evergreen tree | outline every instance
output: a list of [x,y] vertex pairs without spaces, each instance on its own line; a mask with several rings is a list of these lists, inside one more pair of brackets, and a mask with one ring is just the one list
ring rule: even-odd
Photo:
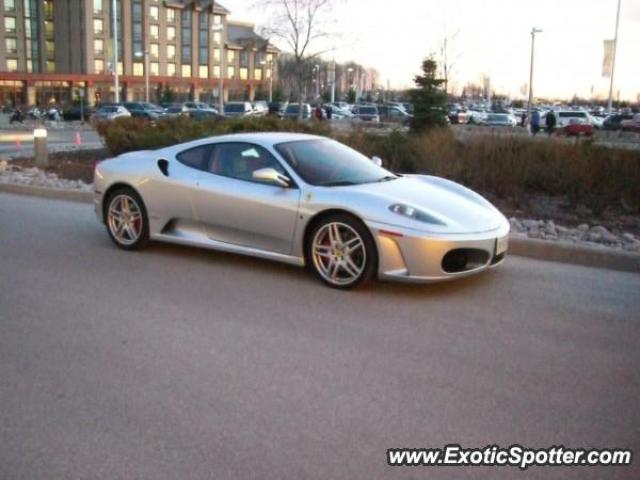
[[437,62],[431,58],[423,60],[422,67],[423,74],[414,77],[414,82],[417,87],[409,91],[414,108],[414,116],[411,122],[411,129],[414,131],[422,131],[432,128],[446,125],[446,103],[447,99],[446,94],[443,88],[444,83],[444,79],[437,78]]

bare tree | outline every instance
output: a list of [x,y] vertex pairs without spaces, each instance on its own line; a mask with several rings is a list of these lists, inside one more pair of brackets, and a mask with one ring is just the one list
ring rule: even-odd
[[305,67],[310,61],[325,52],[317,50],[317,41],[327,36],[325,15],[330,11],[333,0],[268,0],[261,2],[262,6],[269,9],[272,13],[269,26],[263,29],[264,34],[281,40],[291,51],[294,59],[295,71],[297,79],[296,92],[299,105],[298,114],[298,119],[302,119],[303,87],[305,72]]
[[455,40],[460,30],[457,30],[451,34],[445,34],[442,43],[440,51],[440,62],[442,69],[442,74],[444,81],[444,87],[445,93],[449,94],[449,84],[455,68],[459,56],[456,51],[455,46]]

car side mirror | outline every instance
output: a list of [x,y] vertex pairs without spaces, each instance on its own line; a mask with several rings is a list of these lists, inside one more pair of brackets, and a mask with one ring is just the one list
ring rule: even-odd
[[382,163],[383,163],[381,158],[377,156],[373,156],[371,159],[372,162],[379,167],[382,167]]
[[257,181],[274,184],[278,185],[284,188],[290,187],[291,180],[287,176],[283,175],[278,172],[273,168],[269,167],[256,170],[252,173],[252,178]]

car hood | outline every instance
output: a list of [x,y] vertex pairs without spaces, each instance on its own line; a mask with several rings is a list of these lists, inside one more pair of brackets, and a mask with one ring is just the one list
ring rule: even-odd
[[[491,231],[503,225],[507,220],[494,206],[481,196],[460,184],[438,177],[422,175],[404,175],[395,180],[344,187],[332,187],[337,195],[340,189],[348,202],[362,207],[362,214],[366,219],[436,233],[475,233]],[[427,223],[407,218],[389,210],[389,206],[398,203],[404,204],[420,210],[438,220],[441,224]]]

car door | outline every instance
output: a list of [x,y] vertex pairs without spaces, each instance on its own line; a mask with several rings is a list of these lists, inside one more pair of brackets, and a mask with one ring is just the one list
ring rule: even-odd
[[273,168],[286,176],[286,171],[275,157],[262,147],[247,142],[227,142],[213,144],[206,169],[199,175],[193,197],[197,217],[209,238],[222,242],[284,254],[290,254],[297,220],[300,191],[293,182],[289,188],[253,180],[252,175],[254,171],[264,168]]

